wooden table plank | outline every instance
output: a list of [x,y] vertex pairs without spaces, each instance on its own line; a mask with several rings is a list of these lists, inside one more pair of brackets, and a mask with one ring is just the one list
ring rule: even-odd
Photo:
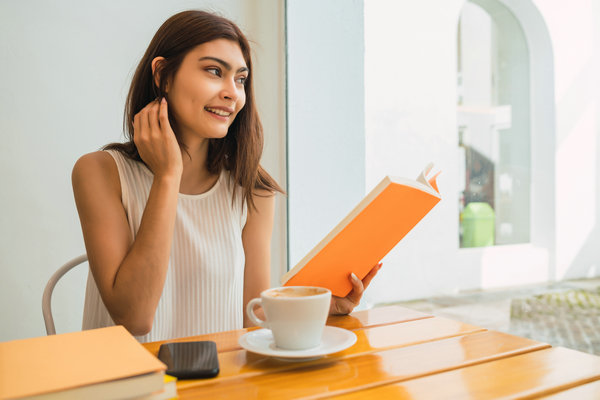
[[578,386],[600,378],[600,357],[564,348],[557,347],[533,352],[429,376],[400,383],[382,386],[371,389],[358,391],[334,398],[347,400],[368,398],[387,399],[452,399],[475,398],[479,399],[526,398],[535,398]]
[[161,344],[166,343],[178,342],[195,341],[202,341],[207,340],[214,341],[216,344],[218,352],[223,352],[242,349],[241,348],[238,343],[239,338],[246,333],[252,330],[259,329],[256,327],[242,329],[215,333],[195,336],[161,341],[145,343],[141,344],[156,357],[157,355]]
[[205,384],[184,388],[177,387],[180,399],[203,397],[212,399],[217,398],[294,398],[316,396],[366,387],[376,382],[392,382],[435,373],[512,355],[544,348],[549,345],[498,332],[481,332],[412,346],[390,349],[358,356],[339,359],[333,359],[289,371],[282,371],[251,376],[226,379]]
[[[327,324],[351,330],[415,320],[430,318],[430,315],[399,306],[388,306],[355,312],[349,315],[329,317]],[[242,349],[238,343],[239,338],[246,333],[259,328],[253,327],[239,330],[235,330],[195,336],[147,343],[143,344],[146,349],[156,356],[161,344],[175,342],[192,341],[211,340],[216,343],[218,352],[223,352]]]
[[386,306],[384,307],[379,307],[368,310],[354,312],[349,315],[337,316],[331,316],[328,318],[327,325],[335,326],[350,330],[396,323],[422,319],[433,317],[431,315],[410,309],[398,306]]
[[403,347],[452,337],[485,331],[486,329],[444,318],[435,317],[390,325],[381,325],[354,331],[357,336],[357,342],[350,348],[338,353],[330,355],[318,360],[298,363],[277,360],[269,357],[251,353],[243,350],[225,352],[219,354],[220,372],[218,376],[209,380],[195,380],[181,381],[177,384],[180,389],[192,386],[201,385],[224,379],[235,377],[256,375],[278,371],[288,370],[321,363],[328,363],[335,359],[357,356],[386,349]]
[[573,399],[582,400],[595,400],[600,399],[600,380],[596,380],[596,381],[579,386],[546,396],[539,398],[545,400],[575,400]]

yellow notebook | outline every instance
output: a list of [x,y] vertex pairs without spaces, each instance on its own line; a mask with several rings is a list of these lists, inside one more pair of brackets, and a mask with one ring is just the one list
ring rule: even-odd
[[352,287],[348,276],[353,272],[362,280],[368,272],[442,199],[437,187],[436,179],[439,173],[427,178],[434,164],[429,164],[416,180],[387,176],[319,243],[293,268],[281,278],[284,286],[318,286],[330,289],[333,295],[344,297],[351,291]]
[[111,398],[140,396],[160,390],[164,385],[164,373],[166,366],[149,352],[121,325],[104,328],[0,343],[0,399],[42,396],[38,398]]

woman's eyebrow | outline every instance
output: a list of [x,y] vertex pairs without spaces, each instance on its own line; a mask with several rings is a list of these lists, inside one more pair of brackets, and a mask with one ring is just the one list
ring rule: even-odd
[[[229,71],[232,69],[231,65],[225,61],[221,59],[214,57],[208,56],[204,56],[206,57],[202,57],[197,61],[210,60],[220,63],[223,67]],[[249,69],[246,67],[242,67],[237,70],[237,73],[242,72],[248,71],[249,73]]]

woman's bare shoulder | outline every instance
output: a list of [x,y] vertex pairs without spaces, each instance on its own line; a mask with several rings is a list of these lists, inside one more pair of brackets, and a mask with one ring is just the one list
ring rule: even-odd
[[120,184],[117,166],[115,161],[111,155],[105,151],[96,151],[82,156],[78,159],[73,168],[72,175],[72,181],[74,188],[82,184],[88,183],[98,185],[105,185],[120,192]]
[[74,169],[83,168],[83,169],[96,168],[109,169],[114,166],[116,170],[116,165],[112,156],[106,151],[95,151],[84,155],[79,158],[76,163]]

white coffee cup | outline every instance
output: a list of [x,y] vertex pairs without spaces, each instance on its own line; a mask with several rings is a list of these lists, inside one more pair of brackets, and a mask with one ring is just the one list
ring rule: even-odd
[[[251,321],[257,325],[272,331],[276,347],[288,350],[303,350],[320,346],[323,332],[329,312],[331,297],[331,291],[326,288],[302,286],[291,286],[268,289],[262,292],[260,298],[252,299],[247,305],[246,312]],[[266,321],[261,320],[254,314],[255,305],[261,305],[265,313]]]

